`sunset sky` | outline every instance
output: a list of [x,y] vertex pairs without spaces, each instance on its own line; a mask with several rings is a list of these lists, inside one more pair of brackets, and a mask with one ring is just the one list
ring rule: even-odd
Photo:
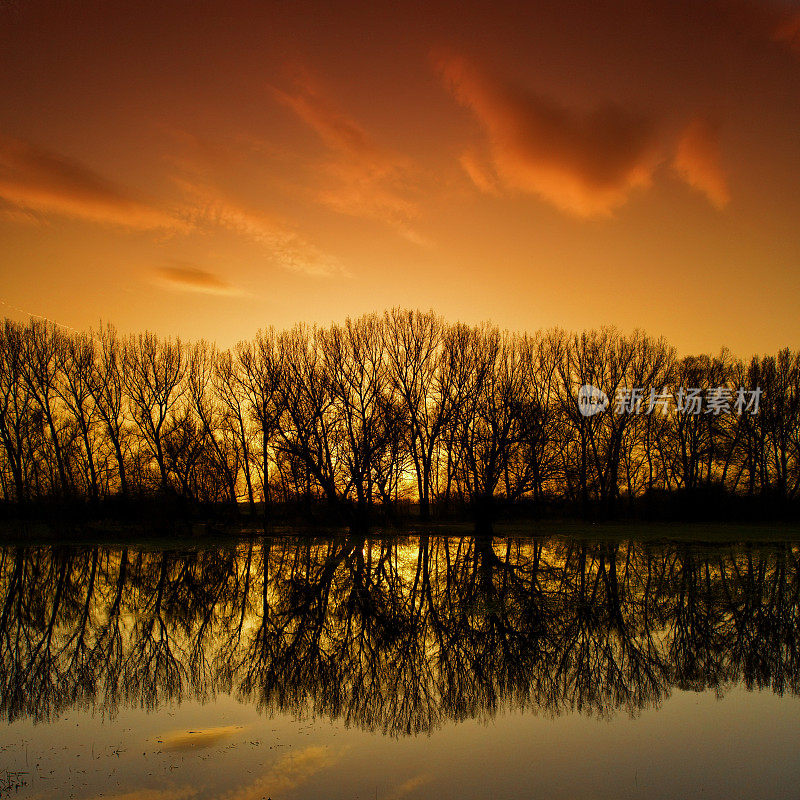
[[579,330],[608,323],[665,335],[682,353],[718,350],[724,343],[743,356],[800,342],[800,4],[770,0],[627,0],[499,3],[437,2],[153,2],[0,0],[0,311],[17,320],[34,313],[78,329],[111,320],[124,332],[144,329],[231,344],[264,326],[336,320],[397,305],[435,310],[451,320],[486,320],[520,331],[555,325]]

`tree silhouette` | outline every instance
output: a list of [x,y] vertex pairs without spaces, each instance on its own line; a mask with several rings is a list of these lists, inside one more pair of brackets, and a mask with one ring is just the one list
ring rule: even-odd
[[[450,324],[432,313],[397,309],[329,326],[264,332],[228,351],[204,342],[189,344],[148,333],[121,337],[110,325],[90,333],[69,332],[38,319],[23,325],[6,319],[0,331],[0,486],[5,502],[170,495],[201,503],[258,504],[323,502],[365,522],[378,507],[389,517],[409,501],[417,501],[422,519],[468,507],[488,519],[499,506],[569,506],[613,515],[623,499],[632,507],[643,498],[655,510],[659,493],[712,493],[763,499],[760,510],[788,508],[800,498],[800,353],[788,350],[742,362],[723,349],[719,354],[679,357],[666,342],[637,331],[627,336],[611,328],[572,334],[555,329],[526,336],[503,332],[490,325]],[[586,383],[604,390],[612,404],[603,414],[584,416],[578,404],[578,389]],[[702,408],[688,409],[687,390],[696,389]],[[727,398],[726,414],[713,410],[713,398]]]

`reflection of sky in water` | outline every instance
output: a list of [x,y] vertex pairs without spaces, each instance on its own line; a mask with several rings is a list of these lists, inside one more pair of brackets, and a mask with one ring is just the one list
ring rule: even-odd
[[[268,719],[224,696],[205,706],[191,703],[152,712],[124,710],[113,723],[76,711],[48,727],[19,721],[4,729],[0,738],[0,778],[4,769],[29,771],[28,784],[17,797],[131,800],[234,800],[344,798],[440,798],[444,800],[539,797],[648,798],[703,797],[726,799],[795,797],[800,774],[796,745],[800,731],[800,705],[796,699],[783,699],[767,691],[752,692],[736,689],[719,701],[712,692],[692,693],[676,692],[659,711],[646,711],[637,719],[622,714],[609,721],[571,714],[552,719],[517,713],[501,714],[487,725],[472,721],[450,723],[433,733],[395,739],[324,720],[300,720],[287,714]],[[199,730],[202,723],[237,731],[203,748],[167,751],[155,741],[164,732]]]
[[[331,798],[450,798],[793,797],[800,778],[798,680],[798,558],[795,546],[701,548],[683,543],[649,545],[552,540],[545,544],[496,542],[488,550],[467,539],[430,544],[274,542],[267,554],[261,542],[230,552],[169,553],[113,550],[3,551],[3,712],[16,718],[0,731],[0,785],[25,782],[14,794],[22,797],[131,800]],[[113,639],[107,625],[116,612],[121,623],[107,660],[91,657],[92,649]],[[34,679],[51,683],[52,696],[36,699]],[[47,707],[52,721],[35,723],[30,715]],[[44,660],[42,642],[49,630],[51,652]]]
[[242,726],[218,726],[209,728],[196,730],[176,730],[161,735],[156,741],[162,751],[167,752],[177,752],[196,749],[208,748],[233,735],[242,730]]

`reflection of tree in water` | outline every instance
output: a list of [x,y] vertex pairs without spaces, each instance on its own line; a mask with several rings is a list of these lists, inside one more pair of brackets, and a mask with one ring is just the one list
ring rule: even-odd
[[800,691],[798,546],[794,545],[701,547],[693,545],[553,539],[450,538],[427,536],[410,539],[345,537],[324,539],[265,538],[240,545],[237,550],[149,551],[130,548],[8,547],[0,551],[0,706],[4,717],[47,719],[71,707],[91,705],[113,712],[123,703],[148,708],[186,697],[210,699],[217,691],[231,693],[266,710],[307,710],[357,726],[399,734],[429,730],[444,721],[490,716],[500,708],[521,708],[554,715],[570,709],[591,714],[632,713],[661,703],[672,688],[722,690],[735,682],[780,693]]

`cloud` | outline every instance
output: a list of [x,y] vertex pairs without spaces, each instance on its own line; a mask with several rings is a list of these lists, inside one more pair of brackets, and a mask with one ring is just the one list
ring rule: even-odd
[[703,193],[716,208],[722,209],[730,202],[730,195],[726,179],[721,164],[718,128],[699,116],[690,122],[679,138],[673,162],[673,167],[682,179],[689,185]]
[[795,53],[800,55],[800,11],[790,15],[786,15],[782,17],[777,21],[772,30],[772,36],[773,40],[783,44]]
[[[451,53],[434,53],[434,63],[444,83],[459,103],[471,111],[483,129],[497,182],[506,189],[534,194],[562,210],[583,217],[607,215],[626,202],[632,190],[650,185],[653,172],[659,161],[655,130],[650,120],[609,102],[587,112],[570,109],[549,98],[517,88],[491,77],[462,57]],[[476,185],[491,185],[490,173],[477,171],[475,159],[462,162]]]
[[261,210],[250,208],[230,198],[212,186],[194,180],[175,179],[190,201],[185,211],[192,224],[200,227],[217,226],[237,233],[263,245],[275,264],[290,271],[318,277],[348,277],[349,273],[337,260],[303,238],[285,222]]
[[7,201],[0,196],[0,218],[20,225],[38,225],[42,223],[42,218],[40,214]]
[[475,186],[484,193],[496,196],[500,194],[497,179],[483,157],[477,153],[476,149],[469,149],[464,152],[460,158],[460,164]]
[[[275,264],[290,271],[313,276],[348,276],[347,272],[337,260],[307,241],[288,224],[258,209],[250,208],[229,198],[206,182],[178,177],[174,179],[184,198],[176,203],[174,213],[167,213],[143,201],[130,192],[112,183],[77,161],[49,152],[17,139],[0,136],[0,218],[19,224],[37,224],[43,215],[56,214],[98,223],[113,224],[135,229],[166,229],[181,233],[202,232],[211,227],[222,227],[264,245]],[[157,270],[157,277],[174,288],[217,294],[238,294],[238,290],[210,274],[191,266],[178,265]],[[193,147],[207,154],[211,147],[207,142],[185,136]],[[192,162],[177,162],[179,168],[188,169]]]
[[431,780],[431,776],[426,774],[420,774],[405,781],[396,788],[389,796],[391,800],[398,800],[411,794]]
[[332,753],[328,748],[320,746],[309,746],[296,753],[290,753],[280,758],[268,771],[265,775],[249,785],[226,794],[221,800],[261,800],[266,796],[284,796],[319,772],[335,764],[341,758],[341,753]]
[[379,169],[387,166],[385,156],[371,140],[363,128],[336,108],[322,96],[319,89],[307,75],[296,80],[296,90],[292,94],[273,86],[272,91],[277,100],[288,107],[317,133],[329,149],[349,154],[360,161],[371,162]]
[[414,168],[411,160],[378,145],[362,126],[339,109],[325,97],[313,78],[306,73],[296,79],[294,88],[291,92],[272,87],[273,96],[315,132],[328,150],[328,159],[323,163],[321,171],[329,177],[328,186],[314,189],[316,200],[342,214],[381,221],[395,228],[402,236],[418,244],[426,243],[425,238],[414,228],[413,223],[419,215],[417,204],[411,197],[414,180]]
[[32,214],[54,214],[101,223],[124,226],[135,229],[176,228],[185,227],[181,221],[143,201],[127,190],[114,184],[78,161],[43,149],[24,141],[0,135],[0,199],[24,213]]
[[129,792],[125,792],[121,794],[101,794],[96,796],[95,799],[103,798],[103,800],[187,800],[196,796],[198,790],[193,787],[186,786],[168,789],[139,789]]
[[716,8],[726,21],[740,34],[749,38],[777,44],[800,56],[800,12],[786,5],[762,0],[716,0]]
[[156,268],[154,272],[157,281],[164,284],[170,288],[186,291],[219,295],[242,295],[241,290],[210,272],[190,265],[177,263],[172,265]]
[[[195,730],[185,730],[173,731],[157,738],[163,751],[173,752],[207,748],[244,730],[243,726],[219,726],[210,728]],[[195,270],[203,275],[210,275],[199,270]],[[209,276],[214,280],[213,276]]]

